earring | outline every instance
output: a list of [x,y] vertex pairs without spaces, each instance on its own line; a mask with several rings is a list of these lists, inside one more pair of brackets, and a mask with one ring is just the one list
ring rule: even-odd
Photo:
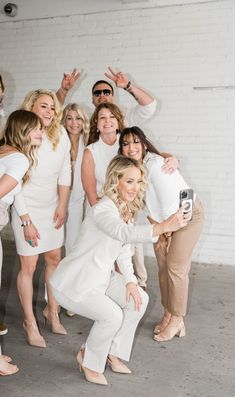
[[97,129],[96,131],[99,135],[100,132],[98,128]]

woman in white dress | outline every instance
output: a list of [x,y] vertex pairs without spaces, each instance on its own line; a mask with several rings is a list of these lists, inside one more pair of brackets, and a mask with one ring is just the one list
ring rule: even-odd
[[89,119],[84,109],[76,103],[70,103],[63,109],[62,124],[66,130],[71,143],[71,150],[70,150],[72,170],[72,178],[68,206],[68,215],[65,226],[65,242],[66,256],[70,253],[74,244],[77,240],[84,215],[84,204],[85,194],[81,180],[81,166],[83,151],[88,141],[89,129]]
[[[59,304],[71,311],[95,321],[85,344],[81,349],[77,356],[78,363],[83,370],[87,380],[94,383],[106,385],[107,381],[103,374],[107,360],[114,372],[126,374],[132,372],[121,360],[129,360],[136,328],[145,311],[149,299],[145,291],[138,287],[131,260],[132,252],[130,243],[137,242],[150,242],[157,238],[162,232],[173,231],[186,225],[181,210],[159,225],[132,225],[138,211],[142,207],[145,185],[145,171],[143,166],[134,160],[121,156],[116,156],[111,162],[108,168],[103,197],[97,204],[91,207],[82,225],[80,236],[72,252],[63,259],[51,278],[51,283],[54,295]],[[117,263],[121,273],[115,272],[115,262]]]
[[22,104],[22,108],[33,111],[40,117],[44,130],[43,141],[38,153],[38,161],[37,166],[33,168],[29,182],[23,186],[22,193],[16,196],[12,212],[12,224],[15,236],[17,252],[20,259],[20,269],[17,279],[18,291],[24,314],[23,327],[26,333],[28,343],[33,346],[46,347],[45,341],[39,331],[34,314],[32,305],[33,291],[33,278],[39,255],[44,252],[45,266],[45,282],[47,286],[48,305],[43,311],[43,316],[50,324],[53,332],[59,334],[67,334],[59,319],[57,304],[52,294],[48,280],[61,259],[61,249],[64,239],[64,224],[67,212],[67,204],[71,180],[70,147],[70,142],[65,130],[60,124],[61,107],[54,93],[48,90],[37,90],[29,93]]
[[[185,336],[185,325],[183,319],[186,313],[188,294],[189,271],[190,271],[192,252],[198,240],[202,230],[204,216],[202,207],[199,199],[194,193],[194,202],[193,207],[192,220],[182,229],[169,234],[162,234],[158,242],[154,246],[155,254],[157,259],[159,270],[159,280],[161,295],[161,300],[164,310],[164,314],[161,320],[155,327],[154,332],[155,334],[154,339],[160,342],[172,339],[175,335],[180,336]],[[148,172],[148,186],[145,199],[146,204],[150,217],[156,221],[161,222],[175,212],[179,206],[180,191],[188,188],[187,184],[178,170],[169,175],[162,173],[162,167],[164,160],[158,151],[151,143],[140,128],[136,127],[131,127],[123,130],[120,137],[120,148],[119,153],[144,163]]]
[[[17,110],[9,116],[0,144],[0,229],[1,231],[8,222],[8,207],[12,204],[14,197],[21,189],[21,182],[23,179],[23,184],[28,183],[31,170],[36,161],[36,149],[41,143],[42,138],[41,123],[39,117],[31,112],[23,110]],[[0,347],[0,375],[4,376],[13,374],[19,371],[18,366],[10,364],[11,358],[1,354],[1,345]],[[0,287],[1,285],[2,251],[1,237],[0,240]],[[0,335],[7,334],[7,328],[0,325]]]

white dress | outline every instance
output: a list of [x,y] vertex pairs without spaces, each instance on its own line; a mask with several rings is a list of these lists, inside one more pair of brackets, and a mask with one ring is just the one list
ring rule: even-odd
[[92,154],[94,162],[95,168],[96,185],[96,189],[98,196],[102,196],[102,191],[105,181],[105,177],[107,168],[110,162],[113,158],[113,157],[117,155],[119,147],[119,135],[117,135],[117,137],[116,141],[113,145],[109,145],[104,142],[100,136],[99,140],[87,146],[87,150],[88,148]]
[[[55,210],[58,204],[58,185],[66,186],[70,186],[71,180],[70,147],[70,141],[64,128],[61,131],[60,141],[54,151],[51,143],[45,134],[41,145],[38,151],[38,162],[32,171],[29,182],[24,185],[21,193],[16,196],[12,210],[12,225],[15,237],[17,252],[19,255],[29,256],[46,252],[61,247],[64,239],[64,226],[59,229],[55,229],[55,224],[53,220]],[[19,216],[28,213],[33,223],[37,229],[40,235],[40,239],[37,247],[31,247],[25,240]]]
[[66,255],[71,252],[72,249],[79,236],[81,226],[84,215],[84,207],[85,193],[82,185],[81,178],[81,164],[83,155],[84,147],[83,136],[80,136],[78,149],[77,158],[73,166],[73,179],[72,188],[70,192],[69,200],[68,205],[68,215],[67,220],[65,226],[65,243]]

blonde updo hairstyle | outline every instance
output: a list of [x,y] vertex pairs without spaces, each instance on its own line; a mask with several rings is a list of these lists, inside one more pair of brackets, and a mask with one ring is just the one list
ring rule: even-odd
[[84,144],[86,145],[88,141],[89,135],[89,131],[90,125],[88,116],[86,111],[85,108],[76,103],[70,103],[64,108],[62,117],[61,124],[65,127],[66,118],[67,116],[69,111],[75,111],[82,120],[83,122],[83,128],[82,132]]
[[5,126],[2,139],[0,141],[0,146],[7,145],[11,147],[24,154],[28,158],[29,162],[29,168],[23,178],[23,183],[26,183],[29,179],[31,170],[34,164],[38,163],[36,157],[37,146],[32,145],[31,140],[30,133],[33,129],[37,128],[43,128],[39,117],[34,113],[30,111],[23,110],[17,110],[11,113],[8,118]]
[[[144,194],[147,186],[146,177],[146,171],[144,166],[139,162],[134,159],[131,159],[121,155],[118,155],[113,158],[108,167],[106,173],[106,179],[103,190],[103,194],[107,196],[114,202],[117,207],[119,211],[120,215],[125,222],[133,222],[136,217],[138,211],[143,208],[143,204]],[[126,170],[131,167],[135,167],[139,169],[141,173],[141,179],[140,188],[134,200],[130,202],[125,202],[120,198],[119,189],[119,184],[120,180],[123,176]]]
[[33,107],[35,103],[38,98],[44,95],[50,96],[53,100],[55,109],[54,113],[54,117],[51,123],[48,127],[43,127],[43,128],[52,144],[53,150],[55,150],[59,142],[61,133],[61,123],[60,125],[62,111],[61,108],[60,104],[57,98],[55,93],[53,91],[44,89],[40,89],[29,92],[25,98],[21,106],[21,109],[32,111]]

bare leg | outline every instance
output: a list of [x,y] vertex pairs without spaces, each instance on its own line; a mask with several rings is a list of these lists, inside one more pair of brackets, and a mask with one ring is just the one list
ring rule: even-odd
[[21,268],[18,274],[17,279],[17,285],[20,301],[23,309],[24,315],[23,327],[26,333],[28,343],[33,346],[40,347],[47,347],[44,338],[40,334],[33,311],[32,301],[33,299],[33,276],[37,265],[38,255],[33,256],[20,256],[20,262]]
[[36,321],[34,316],[32,304],[33,298],[33,277],[36,267],[38,259],[38,255],[30,256],[19,256],[20,262],[21,267],[17,277],[17,284],[18,292],[20,300],[24,314],[25,321],[31,322]]
[[63,335],[67,334],[66,330],[60,322],[58,314],[58,304],[55,299],[52,292],[51,287],[49,282],[50,278],[58,265],[61,258],[61,248],[49,251],[44,254],[45,260],[45,281],[47,289],[48,303],[47,307],[43,310],[43,314],[46,321],[50,323],[52,327],[52,332]]

